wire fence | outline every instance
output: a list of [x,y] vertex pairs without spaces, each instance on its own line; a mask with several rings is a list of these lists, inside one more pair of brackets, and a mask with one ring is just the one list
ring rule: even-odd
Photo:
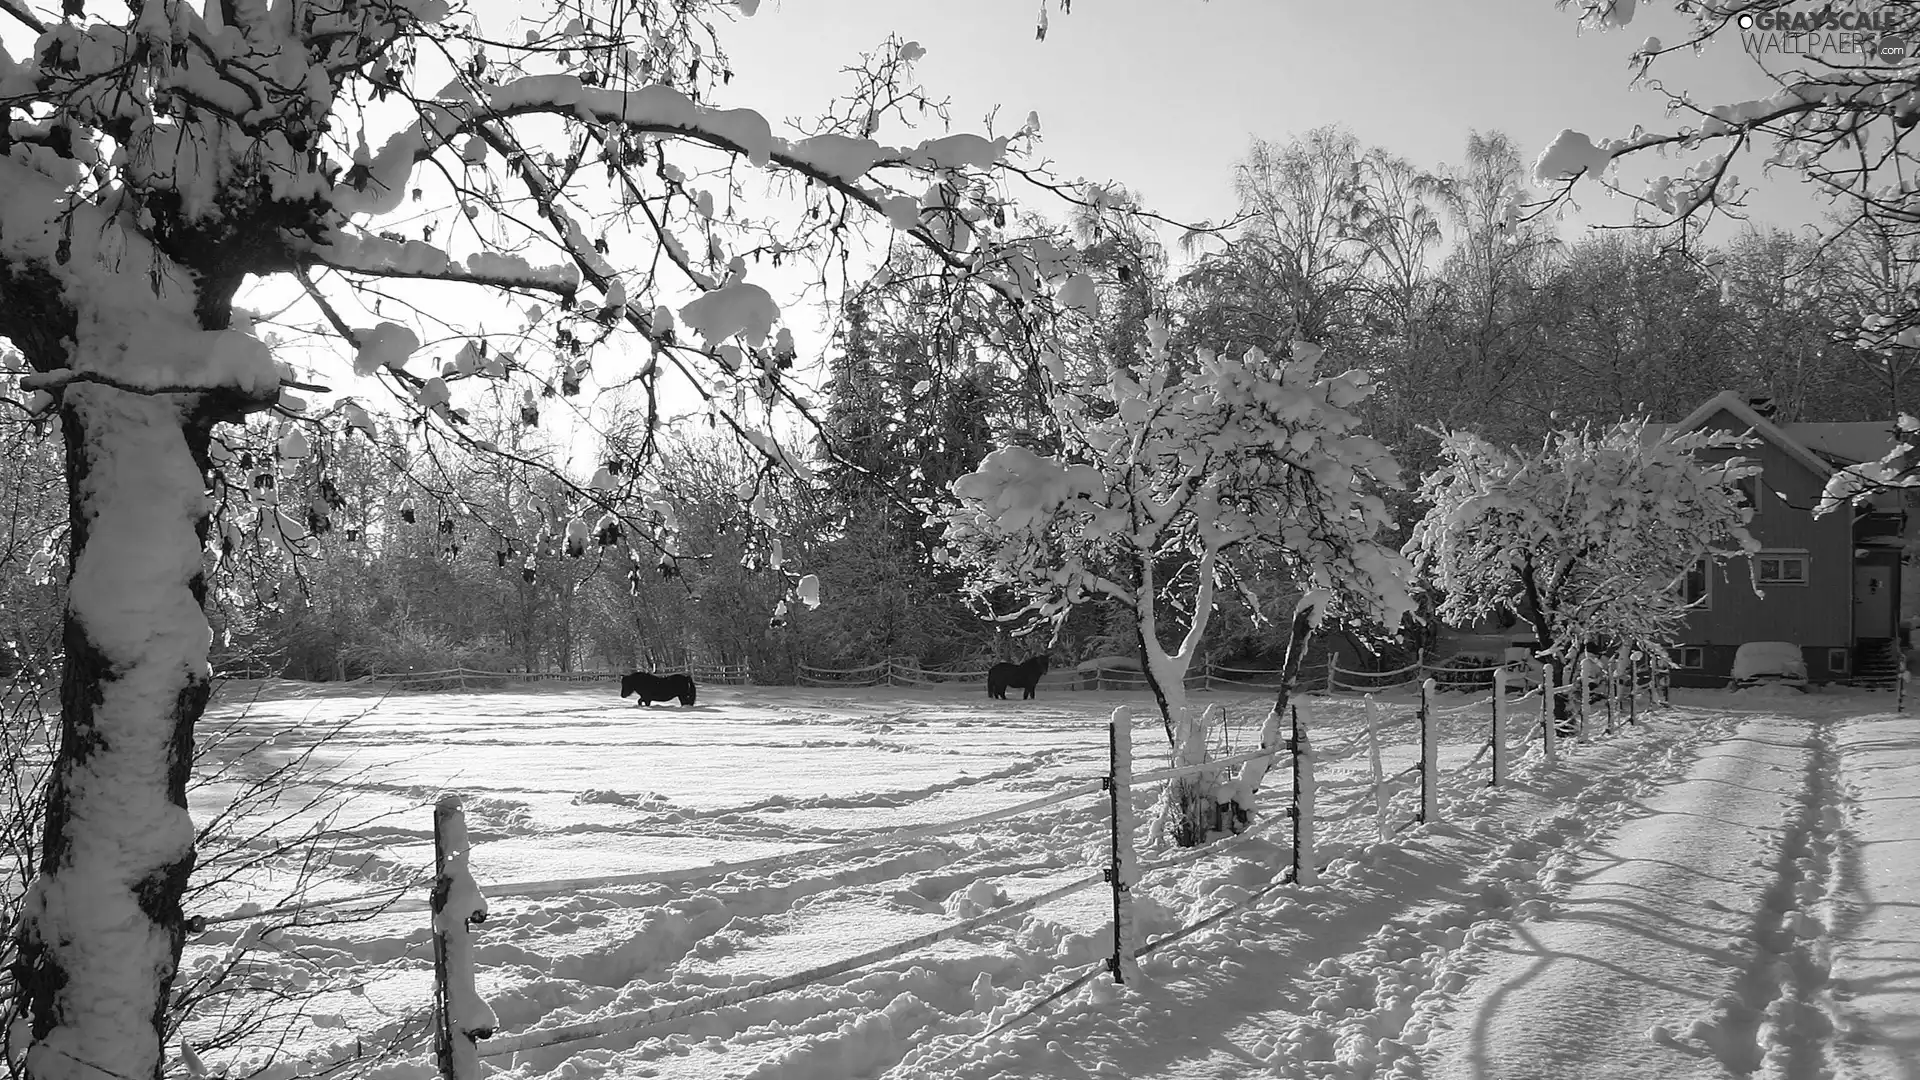
[[[1416,662],[1394,670],[1376,671],[1341,668],[1333,654],[1318,662],[1301,666],[1294,683],[1299,692],[1363,692],[1415,686],[1432,677],[1443,690],[1480,690],[1490,686],[1494,672],[1506,666],[1462,663],[1460,657],[1428,659],[1422,652]],[[897,657],[847,669],[798,664],[797,683],[814,687],[921,687],[987,681],[987,668],[924,668],[913,658]],[[1148,689],[1147,674],[1137,666],[1090,663],[1049,671],[1042,679],[1046,685],[1060,689],[1095,691],[1138,691]],[[1184,685],[1191,690],[1279,690],[1284,678],[1279,669],[1236,667],[1204,660],[1184,674]]]
[[[1102,964],[1060,974],[1068,980],[997,1026],[990,1036],[1032,1016],[1103,970],[1122,983],[1135,977],[1136,960],[1240,909],[1284,884],[1316,880],[1316,835],[1390,839],[1416,823],[1440,821],[1442,778],[1468,778],[1488,762],[1487,785],[1502,784],[1509,761],[1538,742],[1546,765],[1555,763],[1564,743],[1592,740],[1638,720],[1665,692],[1662,669],[1635,661],[1623,669],[1560,688],[1529,687],[1516,673],[1493,668],[1489,692],[1453,702],[1441,697],[1439,679],[1429,675],[1413,702],[1359,695],[1362,720],[1324,747],[1317,747],[1295,704],[1289,726],[1270,714],[1257,747],[1217,759],[1134,773],[1131,707],[1119,706],[1109,724],[1107,769],[1050,794],[968,816],[758,858],[689,868],[505,883],[482,888],[474,881],[461,798],[445,795],[435,807],[435,867],[426,898],[393,889],[194,920],[197,927],[312,910],[431,911],[434,954],[434,1055],[446,1080],[476,1080],[481,1061],[546,1047],[587,1042],[799,989],[953,939],[1104,883],[1112,896],[1111,951]],[[477,987],[473,948],[491,899],[544,897],[639,884],[674,884],[801,864],[818,867],[875,849],[909,844],[1083,801],[1105,814],[1108,839],[1102,863],[1031,896],[856,955],[706,994],[567,1023],[503,1033]],[[1291,826],[1290,860],[1267,885],[1152,941],[1139,940],[1131,913],[1133,891],[1145,877],[1222,855],[1281,824]],[[1201,791],[1233,791],[1237,771],[1243,786],[1284,756],[1292,764],[1286,800],[1242,833],[1142,864],[1137,852],[1157,846],[1160,820],[1142,832],[1134,792],[1199,777]],[[1569,703],[1564,722],[1552,706],[1557,698]]]
[[[359,680],[401,691],[430,691],[488,689],[529,682],[594,682],[617,681],[628,672],[592,670],[559,672],[505,672],[466,668],[450,668],[436,671],[380,673],[366,676]],[[691,665],[678,669],[694,678],[695,683],[715,685],[742,685],[750,682],[750,669],[744,665]]]

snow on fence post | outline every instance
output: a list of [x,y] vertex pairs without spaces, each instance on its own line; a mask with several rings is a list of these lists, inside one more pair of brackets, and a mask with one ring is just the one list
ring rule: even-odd
[[1364,696],[1369,754],[1370,778],[1375,800],[1377,835],[1381,843],[1390,840],[1387,818],[1389,794],[1386,788],[1381,750],[1378,736],[1380,723],[1378,703],[1372,693]]
[[1438,757],[1439,743],[1431,698],[1437,687],[1437,680],[1430,677],[1421,682],[1420,727],[1421,745],[1422,807],[1419,820],[1427,824],[1437,823],[1440,819],[1438,805]]
[[497,1021],[491,1009],[479,995],[475,983],[471,926],[484,922],[487,912],[485,900],[469,871],[470,848],[460,796],[447,795],[438,800],[434,813],[435,863],[436,876],[430,898],[435,966],[435,1057],[443,1080],[477,1080],[481,1077],[477,1040],[491,1037]]
[[1110,717],[1110,772],[1107,785],[1110,795],[1112,841],[1110,865],[1105,875],[1111,885],[1113,909],[1113,953],[1107,963],[1115,983],[1137,982],[1137,965],[1134,958],[1131,886],[1137,875],[1137,860],[1133,844],[1134,821],[1131,793],[1131,753],[1132,707],[1118,706]]
[[1292,705],[1291,710],[1293,736],[1288,747],[1292,750],[1293,778],[1293,805],[1292,810],[1294,838],[1293,866],[1295,883],[1303,886],[1317,883],[1316,856],[1314,850],[1314,822],[1316,789],[1308,734],[1301,722],[1297,705]]
[[1564,690],[1553,685],[1552,664],[1543,664],[1543,687],[1541,717],[1543,758],[1546,765],[1551,767],[1557,764],[1558,746],[1558,730],[1555,712],[1556,697]]
[[1491,774],[1489,786],[1497,788],[1505,782],[1507,769],[1506,724],[1506,693],[1510,673],[1508,668],[1503,665],[1494,669],[1492,676],[1492,731],[1490,748],[1491,760]]
[[1604,735],[1613,736],[1615,729],[1615,698],[1618,689],[1617,672],[1617,664],[1608,662],[1604,674],[1605,700],[1605,722]]
[[1415,670],[1415,675],[1416,679],[1422,679],[1427,668],[1426,651],[1423,646],[1417,650]]
[[1905,689],[1909,679],[1909,672],[1903,668],[1898,675],[1896,687],[1896,714],[1904,714],[1904,699]]
[[1588,738],[1587,723],[1588,719],[1587,712],[1589,689],[1586,667],[1586,654],[1583,650],[1576,654],[1576,661],[1574,665],[1573,696],[1575,723],[1575,738],[1577,743],[1585,744]]
[[1628,689],[1627,700],[1629,725],[1637,725],[1637,694],[1640,664],[1643,654],[1637,649],[1628,654]]

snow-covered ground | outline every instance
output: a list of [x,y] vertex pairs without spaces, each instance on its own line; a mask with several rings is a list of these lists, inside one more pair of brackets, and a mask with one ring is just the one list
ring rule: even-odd
[[[727,995],[722,1006],[599,1037],[486,1058],[488,1072],[535,1077],[781,1078],[932,1077],[1403,1078],[1762,1077],[1909,1080],[1920,1074],[1920,772],[1920,720],[1894,714],[1887,694],[1676,693],[1676,705],[1543,762],[1530,705],[1515,709],[1512,783],[1488,788],[1488,695],[1440,695],[1442,822],[1418,825],[1412,776],[1395,787],[1383,824],[1372,791],[1367,717],[1376,719],[1382,774],[1398,774],[1419,756],[1412,697],[1304,699],[1301,711],[1319,758],[1317,885],[1280,882],[1291,855],[1285,758],[1270,777],[1254,832],[1162,870],[1179,853],[1146,846],[1157,792],[1135,789],[1144,877],[1134,894],[1142,980],[1116,989],[1102,964],[1111,947],[1108,804],[1098,790],[950,832],[934,826],[1085,787],[1106,771],[1108,715],[1132,704],[1137,770],[1164,762],[1165,737],[1145,694],[1053,691],[1030,701],[989,701],[977,685],[923,690],[702,687],[699,706],[633,709],[610,684],[375,696],[363,688],[234,683],[222,689],[205,727],[232,733],[204,755],[195,813],[203,821],[244,783],[303,755],[308,780],[250,811],[233,878],[194,897],[194,913],[217,919],[189,942],[188,976],[237,962],[242,979],[309,992],[292,1027],[245,1005],[258,1028],[229,1048],[201,1044],[241,1018],[211,1010],[185,1036],[209,1067],[301,1076],[384,1046],[401,1047],[369,1076],[433,1076],[424,1038],[432,968],[423,879],[432,863],[431,802],[445,791],[465,796],[474,874],[490,898],[490,918],[475,930],[478,986],[500,1020],[497,1039]],[[303,864],[323,897],[385,888],[400,900],[382,913],[216,920],[283,899]],[[1266,695],[1200,693],[1227,713],[1226,754],[1252,746]],[[269,840],[320,823],[332,828],[320,852],[273,854]],[[935,940],[865,966],[785,983],[850,957],[924,937]],[[1063,889],[1065,894],[955,936],[940,931]],[[699,867],[742,862],[731,874],[698,876]],[[859,845],[906,828],[904,841]]]

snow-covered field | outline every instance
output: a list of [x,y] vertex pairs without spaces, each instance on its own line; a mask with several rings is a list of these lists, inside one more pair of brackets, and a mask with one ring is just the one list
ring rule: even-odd
[[[806,854],[1084,788],[1106,771],[1108,715],[1132,704],[1137,770],[1164,761],[1165,738],[1145,694],[1043,691],[1035,701],[989,701],[976,685],[927,690],[702,687],[699,706],[634,709],[609,685],[400,694],[278,683],[226,685],[205,724],[232,733],[204,754],[195,812],[203,821],[246,780],[305,754],[305,781],[247,816],[264,835],[239,850],[263,855],[195,898],[194,914],[214,917],[282,901],[303,862],[321,897],[390,887],[390,909],[329,923],[332,912],[216,922],[189,942],[189,977],[244,959],[241,977],[308,992],[284,1041],[264,1023],[233,1047],[200,1045],[237,1016],[212,1009],[186,1035],[209,1068],[304,1076],[387,1045],[402,1047],[370,1076],[432,1076],[425,1036],[432,967],[423,880],[432,864],[431,801],[446,791],[465,795],[474,869],[492,909],[476,933],[478,986],[500,1019],[499,1038],[706,998],[926,936],[940,939],[867,965],[633,1030],[486,1059],[488,1070],[532,1077],[813,1078],[897,1077],[1362,1077],[1837,1076],[1908,1080],[1920,1059],[1917,852],[1919,722],[1892,714],[1889,696],[1847,692],[1787,698],[1698,693],[1545,765],[1530,742],[1501,790],[1487,788],[1488,695],[1441,695],[1442,824],[1413,824],[1417,790],[1399,785],[1380,841],[1365,718],[1377,718],[1383,773],[1399,773],[1418,756],[1412,697],[1305,699],[1301,711],[1320,757],[1318,885],[1278,883],[1291,857],[1285,758],[1270,778],[1255,831],[1144,878],[1134,895],[1143,982],[1117,990],[1102,966],[1111,945],[1108,806],[1098,791],[983,824],[852,851]],[[1229,753],[1251,746],[1269,697],[1208,692],[1193,699],[1226,710]],[[955,937],[938,931],[1091,877],[1089,886]],[[267,838],[324,822],[333,828],[318,854],[267,854]],[[1156,792],[1135,790],[1143,864],[1180,854],[1146,846]],[[698,868],[787,855],[718,877]]]

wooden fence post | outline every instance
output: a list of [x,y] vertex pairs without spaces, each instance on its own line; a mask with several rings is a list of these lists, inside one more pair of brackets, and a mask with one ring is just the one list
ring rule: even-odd
[[1637,725],[1637,700],[1638,676],[1642,654],[1639,650],[1635,650],[1629,654],[1628,702],[1628,725]]
[[1509,670],[1503,665],[1493,671],[1492,710],[1492,731],[1490,748],[1491,760],[1491,775],[1489,786],[1498,788],[1506,780],[1507,762],[1506,733],[1506,694],[1509,677]]
[[1390,839],[1388,824],[1388,805],[1389,797],[1385,781],[1384,768],[1378,734],[1380,725],[1379,708],[1373,694],[1366,694],[1364,698],[1367,729],[1371,786],[1374,794],[1377,838],[1383,843]]
[[1116,984],[1138,980],[1133,948],[1133,916],[1130,891],[1136,872],[1136,858],[1133,846],[1134,823],[1131,796],[1131,706],[1119,706],[1114,709],[1110,721],[1110,768],[1109,783],[1112,835],[1111,862],[1105,875],[1111,884],[1113,912],[1113,953],[1108,962],[1110,972]]
[[1616,675],[1616,664],[1609,662],[1604,673],[1605,701],[1605,726],[1604,733],[1609,736],[1613,735],[1615,728],[1614,724],[1615,698],[1618,686]]
[[1589,692],[1586,668],[1586,654],[1583,650],[1576,654],[1576,662],[1574,666],[1574,682],[1573,700],[1575,711],[1575,742],[1582,744],[1587,743],[1588,734],[1587,727],[1588,717],[1587,700]]
[[1438,759],[1439,741],[1434,730],[1435,722],[1431,701],[1438,682],[1431,677],[1421,683],[1420,725],[1421,745],[1422,807],[1419,819],[1422,823],[1433,824],[1440,820],[1438,805]]
[[1293,770],[1293,817],[1294,847],[1293,858],[1294,880],[1296,884],[1311,885],[1317,882],[1316,856],[1314,850],[1314,823],[1316,789],[1311,757],[1311,748],[1307,731],[1301,723],[1297,705],[1291,707],[1293,736],[1291,742]]
[[1551,767],[1557,764],[1558,744],[1558,734],[1555,700],[1561,689],[1552,684],[1552,664],[1542,664],[1542,707],[1541,711],[1543,760],[1547,766]]
[[1327,651],[1327,692],[1330,696],[1338,689],[1336,680],[1337,668],[1335,660],[1336,654],[1334,649],[1330,647]]
[[486,920],[486,904],[469,872],[469,845],[460,796],[447,794],[437,802],[434,814],[435,862],[436,875],[430,899],[435,967],[435,1058],[443,1080],[477,1080],[481,1077],[477,1040],[490,1037],[496,1024],[495,1016],[476,990],[473,964],[471,927]]

